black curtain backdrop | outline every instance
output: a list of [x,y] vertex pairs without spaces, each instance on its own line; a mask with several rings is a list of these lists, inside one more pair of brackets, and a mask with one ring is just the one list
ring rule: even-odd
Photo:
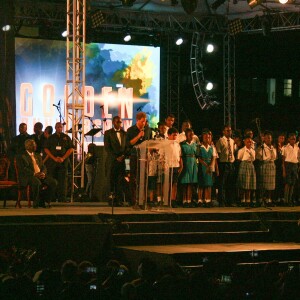
[[[0,51],[1,63],[0,80],[1,84],[0,95],[0,132],[8,145],[13,136],[15,136],[16,129],[15,122],[15,55],[14,32],[13,22],[14,8],[13,1],[10,0],[0,1],[0,21],[1,26],[0,35]],[[10,31],[4,32],[2,31],[2,27],[7,24],[10,24],[12,27]]]

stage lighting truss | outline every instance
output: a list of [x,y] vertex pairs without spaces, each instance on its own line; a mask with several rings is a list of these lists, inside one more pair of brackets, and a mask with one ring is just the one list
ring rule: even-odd
[[123,6],[130,7],[132,7],[134,3],[136,0],[119,0],[121,1]]
[[204,50],[205,40],[206,35],[204,33],[194,32],[192,38],[190,57],[191,76],[192,80],[193,87],[197,102],[202,110],[206,110],[210,108],[219,104],[215,96],[210,92],[213,88],[212,82],[209,86],[212,89],[210,90],[206,88],[207,82],[205,78],[204,71],[204,67],[201,60],[203,55]]

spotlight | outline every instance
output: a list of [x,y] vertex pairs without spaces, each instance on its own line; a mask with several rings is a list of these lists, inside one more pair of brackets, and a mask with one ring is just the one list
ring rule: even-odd
[[205,88],[207,91],[211,91],[214,87],[213,83],[211,82],[207,82]]
[[257,6],[261,4],[263,1],[264,0],[247,0],[247,2],[251,9],[252,9]]
[[137,0],[121,0],[123,6],[129,7],[133,6],[133,3]]
[[284,4],[285,4],[289,1],[287,0],[279,0],[279,3]]
[[96,28],[101,26],[105,21],[105,19],[103,13],[99,10],[97,11],[91,15],[92,27],[92,28]]
[[11,30],[11,25],[7,25],[9,24],[5,25],[2,27],[2,31],[6,32]]
[[178,37],[175,42],[177,46],[181,45],[183,42],[183,38],[182,37]]
[[125,35],[123,39],[125,42],[129,42],[131,39],[132,38],[130,34],[129,33]]
[[64,31],[61,33],[62,37],[67,37],[68,33],[66,29],[65,31]]
[[215,49],[214,45],[210,43],[208,45],[207,43],[206,50],[207,53],[212,53]]
[[184,10],[187,14],[191,14],[195,11],[197,7],[197,2],[199,1],[195,0],[181,0],[181,3]]
[[211,4],[211,8],[214,10],[215,10],[221,6],[226,0],[217,0]]
[[228,26],[229,34],[233,36],[243,31],[243,25],[241,19],[236,19],[228,22]]

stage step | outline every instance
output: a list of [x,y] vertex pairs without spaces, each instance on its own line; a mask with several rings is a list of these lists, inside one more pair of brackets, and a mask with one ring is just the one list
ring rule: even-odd
[[122,222],[123,229],[126,229],[127,233],[153,233],[151,232],[159,233],[186,232],[217,232],[240,231],[258,231],[262,229],[261,222],[258,220],[240,220],[232,221],[228,220],[222,221],[210,221],[164,221],[130,222]]
[[216,243],[253,242],[257,242],[270,241],[270,236],[269,231],[246,231],[224,232],[190,232],[185,231],[181,232],[159,233],[125,233],[113,234],[113,240],[116,246],[133,245],[158,245],[173,244],[173,245],[185,243]]
[[120,254],[125,260],[132,261],[132,260],[137,261],[146,255],[157,261],[160,264],[171,262],[176,262],[183,266],[189,266],[202,265],[207,262],[214,261],[222,257],[232,260],[232,262],[249,264],[267,262],[274,260],[281,261],[298,261],[300,256],[300,244],[294,243],[218,243],[214,244],[188,244],[152,246],[129,246],[119,247],[118,250]]

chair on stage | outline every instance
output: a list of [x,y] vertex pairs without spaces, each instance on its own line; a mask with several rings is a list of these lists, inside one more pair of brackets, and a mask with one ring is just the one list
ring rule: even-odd
[[15,206],[16,208],[20,208],[22,207],[21,204],[23,193],[25,190],[27,200],[28,202],[28,208],[32,207],[31,206],[30,193],[30,187],[29,185],[25,186],[21,186],[20,184],[19,177],[19,172],[16,157],[14,160],[14,164],[15,168],[16,178],[18,190],[18,195],[17,200]]
[[[16,188],[18,187],[18,183],[16,181],[12,181],[8,179],[8,174],[10,165],[10,161],[6,155],[2,155],[0,158],[0,190]],[[6,206],[6,198],[5,198],[3,204],[4,209]]]

